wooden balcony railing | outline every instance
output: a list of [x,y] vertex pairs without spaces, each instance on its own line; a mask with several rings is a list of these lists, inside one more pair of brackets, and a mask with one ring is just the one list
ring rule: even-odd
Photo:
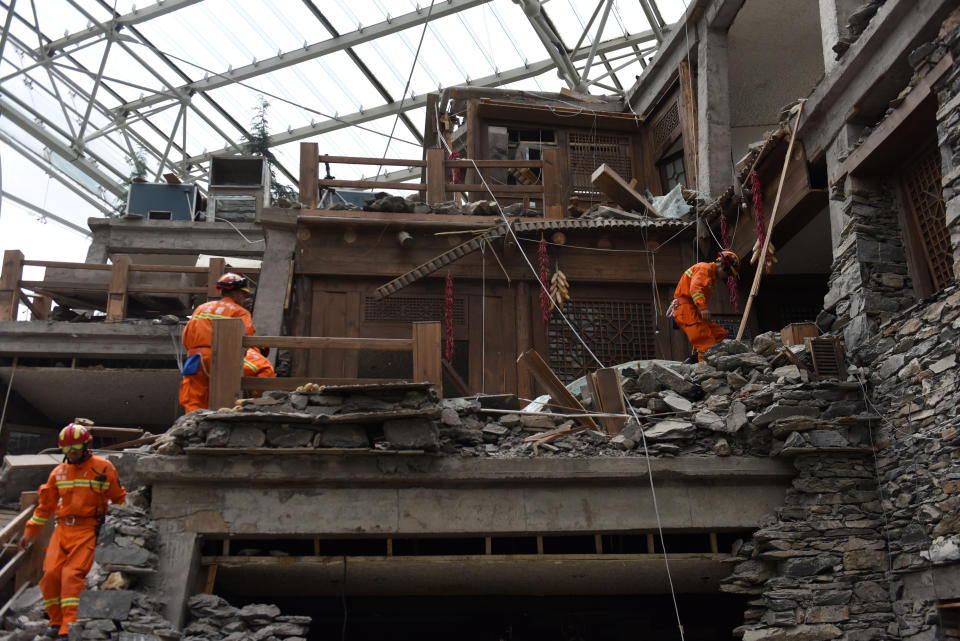
[[[544,149],[542,160],[448,160],[443,149],[426,149],[426,160],[388,159],[342,156],[318,156],[318,143],[301,143],[300,199],[308,208],[315,209],[319,201],[320,187],[335,187],[381,190],[407,190],[421,192],[429,205],[450,200],[455,193],[466,193],[468,200],[490,200],[487,188],[475,174],[490,169],[541,169],[541,181],[535,184],[504,185],[486,181],[496,199],[515,199],[534,200],[541,203],[545,218],[562,219],[563,186],[561,180],[559,152],[555,149]],[[423,169],[423,182],[395,182],[371,180],[344,180],[320,179],[320,163],[387,166],[419,167]],[[465,183],[452,182],[450,170],[459,168],[475,182]]]
[[247,347],[268,347],[288,349],[315,349],[398,351],[412,351],[413,369],[411,381],[434,384],[438,396],[442,396],[442,335],[440,322],[412,322],[412,337],[407,339],[344,337],[264,336],[244,336],[242,322],[238,319],[213,320],[209,408],[232,407],[244,390],[293,390],[306,383],[330,384],[387,383],[397,379],[328,379],[305,377],[266,378],[258,377],[243,377],[243,357]]
[[[225,272],[226,264],[224,258],[211,258],[209,267],[150,265],[132,264],[129,255],[114,255],[112,264],[25,260],[23,253],[18,250],[8,250],[4,252],[0,281],[0,321],[16,320],[18,307],[21,302],[31,310],[31,320],[47,320],[53,296],[57,290],[66,288],[82,290],[96,300],[102,291],[103,301],[96,306],[105,310],[107,323],[125,320],[129,294],[191,294],[217,298],[216,281]],[[147,273],[204,274],[206,283],[201,286],[165,286],[161,284],[131,284],[131,273]],[[30,266],[67,270],[66,279],[23,280],[23,268]],[[110,272],[109,280],[92,281],[79,278],[79,272]],[[259,268],[240,268],[230,267],[234,271],[245,274],[259,274]]]

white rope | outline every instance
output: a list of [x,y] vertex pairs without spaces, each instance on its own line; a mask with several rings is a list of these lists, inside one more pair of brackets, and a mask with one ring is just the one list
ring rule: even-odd
[[485,394],[486,364],[486,352],[485,341],[486,337],[485,324],[486,315],[485,310],[486,291],[485,282],[485,263],[486,265],[485,255],[486,243],[481,243],[481,253],[482,263],[481,274],[482,278],[481,303],[481,365],[482,369],[481,376],[481,393]]

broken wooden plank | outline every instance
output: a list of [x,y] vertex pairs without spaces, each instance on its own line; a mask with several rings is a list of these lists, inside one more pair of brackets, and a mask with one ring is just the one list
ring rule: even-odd
[[[595,408],[606,414],[627,414],[618,372],[616,368],[603,368],[596,371],[594,375],[595,381],[595,392],[591,390],[593,396]],[[598,419],[607,434],[615,435],[620,433],[624,426],[626,421],[625,417],[603,416]]]
[[[537,351],[532,348],[526,351],[517,359],[517,363],[523,363],[537,380],[546,387],[555,403],[573,413],[587,414],[586,410],[575,397],[556,376]],[[600,431],[599,425],[589,416],[574,418],[584,427]]]
[[616,203],[624,209],[641,211],[646,209],[651,216],[660,216],[646,198],[634,189],[614,170],[604,163],[599,166],[591,176],[591,183],[599,190],[609,197]]

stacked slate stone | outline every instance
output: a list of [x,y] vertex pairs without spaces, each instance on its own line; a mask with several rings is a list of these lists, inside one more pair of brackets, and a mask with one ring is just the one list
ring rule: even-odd
[[840,59],[853,43],[857,41],[877,12],[880,7],[884,4],[885,0],[869,0],[856,8],[850,15],[847,21],[844,33],[840,37],[837,43],[833,45],[832,50],[837,54],[836,59]]
[[833,196],[843,201],[843,212],[848,220],[841,231],[839,244],[834,256],[829,283],[829,290],[824,299],[824,310],[817,319],[818,326],[823,332],[841,333],[848,350],[853,349],[876,332],[879,325],[914,302],[899,222],[896,200],[889,186],[882,182],[850,181],[849,193]]
[[[396,196],[383,192],[378,192],[371,198],[365,199],[365,204],[362,208],[350,203],[337,203],[330,206],[329,210],[359,210],[377,212],[428,214],[441,214],[483,216],[500,216],[500,211],[496,202],[489,200],[483,200],[460,203],[453,200],[430,204],[423,202],[418,194],[405,197]],[[504,214],[509,216],[542,217],[542,212],[525,207],[522,203],[514,203],[503,207]]]
[[[955,64],[934,87],[938,97],[937,128],[941,149],[941,170],[944,202],[946,206],[946,227],[950,235],[953,256],[954,276],[960,280],[960,97],[960,66]],[[960,8],[943,23],[939,36],[929,57],[929,62],[939,60],[938,56],[951,52],[955,60],[960,59]]]
[[437,424],[433,421],[441,415],[436,395],[427,384],[348,385],[331,387],[307,386],[294,392],[268,391],[262,398],[242,399],[230,410],[192,412],[180,418],[153,446],[157,453],[165,455],[180,455],[188,448],[237,448],[326,449],[375,448],[387,450],[436,450],[439,444]]
[[187,604],[189,619],[183,631],[182,641],[304,641],[312,619],[308,616],[282,615],[278,606],[263,604],[252,604],[237,608],[232,606],[224,599],[215,595],[201,594],[189,598]]
[[869,381],[871,396],[886,420],[876,428],[877,464],[882,487],[893,578],[893,594],[901,595],[895,603],[901,634],[909,639],[934,639],[937,633],[936,580],[931,574],[960,570],[960,379],[958,364],[960,343],[960,286],[954,285],[892,320],[858,350],[864,379]]
[[815,640],[875,641],[898,638],[893,610],[888,594],[886,541],[883,529],[883,517],[871,449],[845,452],[825,448],[798,455],[794,462],[799,473],[788,490],[784,505],[755,533],[750,541],[734,551],[738,561],[721,588],[724,592],[754,595],[745,614],[745,624],[734,631],[746,641]]

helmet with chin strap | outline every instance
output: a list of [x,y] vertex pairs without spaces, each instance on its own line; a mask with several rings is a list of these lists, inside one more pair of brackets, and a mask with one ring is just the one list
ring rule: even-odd
[[87,447],[93,441],[93,437],[89,430],[85,426],[75,423],[70,423],[60,431],[58,438],[58,446],[66,452],[72,449],[81,450]]
[[217,280],[216,287],[220,292],[229,291],[242,291],[249,294],[250,292],[248,278],[235,273],[229,272],[224,274]]
[[716,262],[722,266],[735,277],[739,278],[740,260],[739,256],[735,252],[728,250],[721,250],[716,258]]

